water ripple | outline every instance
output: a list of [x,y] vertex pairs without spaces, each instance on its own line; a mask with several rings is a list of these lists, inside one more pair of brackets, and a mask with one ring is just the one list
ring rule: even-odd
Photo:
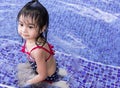
[[88,6],[81,4],[76,4],[64,2],[60,1],[61,3],[65,5],[66,9],[67,9],[74,12],[74,13],[79,14],[82,16],[87,17],[89,17],[95,20],[102,20],[108,23],[110,23],[116,21],[120,15],[120,13],[112,13],[106,12],[98,8],[90,6]]

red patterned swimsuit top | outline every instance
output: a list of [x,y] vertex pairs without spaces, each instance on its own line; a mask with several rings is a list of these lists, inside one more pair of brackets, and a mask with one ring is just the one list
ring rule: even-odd
[[38,49],[36,48],[42,49],[49,53],[51,55],[47,56],[49,57],[45,59],[46,61],[50,59],[51,56],[55,54],[55,51],[52,49],[54,48],[51,44],[47,43],[49,48],[49,50],[45,48],[42,46],[37,46],[33,48],[32,48],[30,52],[27,51],[25,45],[26,47],[26,41],[22,47],[21,52],[22,52],[28,55],[29,58],[28,58],[31,62],[31,60],[35,61],[30,57],[31,52],[36,49]]

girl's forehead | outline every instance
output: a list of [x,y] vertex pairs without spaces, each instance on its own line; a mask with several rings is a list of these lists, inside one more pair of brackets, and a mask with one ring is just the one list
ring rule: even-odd
[[29,16],[25,16],[21,15],[19,19],[19,21],[27,24],[35,24],[35,20],[33,19],[31,19],[33,18]]

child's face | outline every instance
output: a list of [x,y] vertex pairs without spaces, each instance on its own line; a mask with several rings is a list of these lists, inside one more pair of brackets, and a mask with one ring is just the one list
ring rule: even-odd
[[33,20],[29,17],[25,17],[21,15],[18,22],[18,32],[23,39],[28,40],[26,39],[35,40],[39,33],[38,32],[39,27],[38,29],[38,27]]

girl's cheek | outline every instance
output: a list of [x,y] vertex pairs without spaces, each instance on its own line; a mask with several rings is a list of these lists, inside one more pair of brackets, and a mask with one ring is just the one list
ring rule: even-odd
[[18,34],[22,35],[21,34],[20,29],[18,29]]

